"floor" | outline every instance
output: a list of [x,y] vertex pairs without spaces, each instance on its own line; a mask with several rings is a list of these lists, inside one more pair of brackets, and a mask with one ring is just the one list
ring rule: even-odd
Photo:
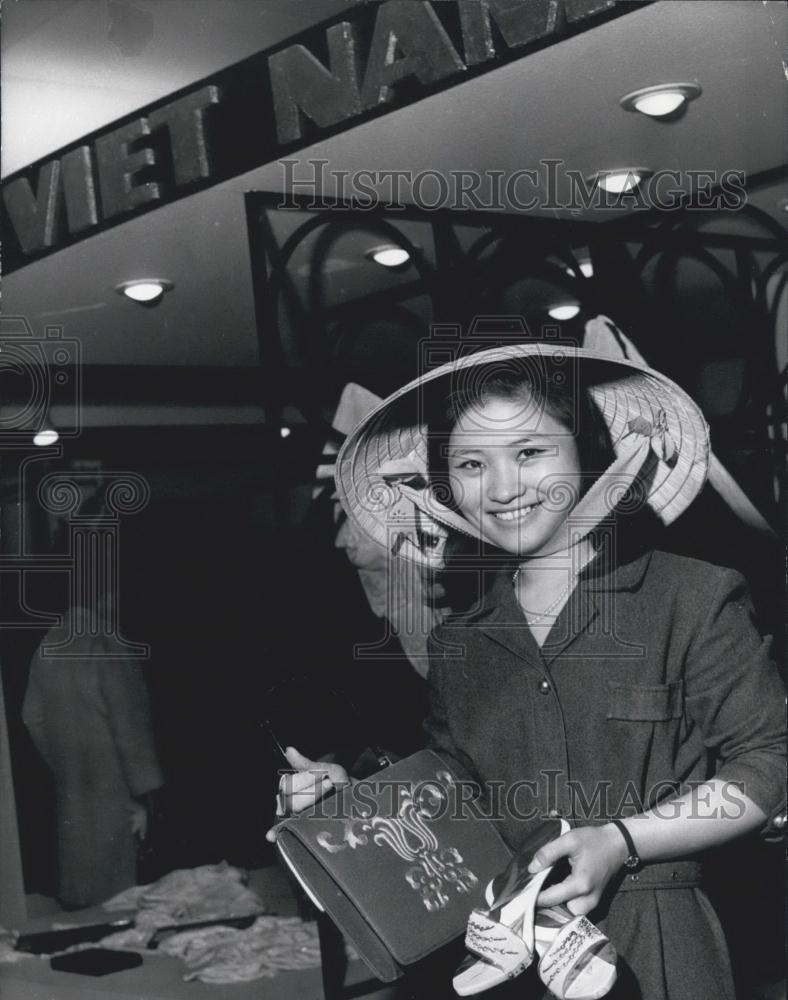
[[[0,965],[0,996],[5,1000],[137,1000],[325,1000],[320,968],[280,973],[276,978],[226,986],[219,986],[183,981],[179,961],[152,951],[144,955],[143,965],[137,968],[99,978],[52,971],[47,959],[34,956],[10,965]],[[250,872],[250,886],[258,892],[269,910],[283,916],[299,916],[299,903],[286,874],[278,866]],[[50,929],[53,923],[94,923],[106,921],[108,915],[98,907],[74,913],[62,911],[55,901],[39,895],[27,896],[28,921],[21,930],[32,932]],[[372,978],[363,963],[357,959],[349,961],[344,985],[341,989],[342,1000],[406,1000],[410,991],[395,984],[387,986]]]

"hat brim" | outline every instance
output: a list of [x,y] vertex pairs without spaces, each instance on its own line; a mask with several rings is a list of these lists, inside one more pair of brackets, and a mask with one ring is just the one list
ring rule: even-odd
[[[576,361],[587,389],[606,423],[616,455],[621,458],[632,443],[633,434],[650,439],[653,453],[647,481],[641,482],[643,498],[665,524],[671,524],[700,493],[709,471],[709,428],[698,406],[684,390],[659,372],[632,361],[614,359],[582,348],[537,342],[478,351],[437,368],[408,383],[372,410],[350,433],[338,455],[335,470],[338,497],[347,512],[365,533],[387,548],[400,547],[402,534],[422,530],[425,515],[442,525],[479,537],[468,521],[441,501],[448,499],[431,496],[429,505],[414,504],[414,484],[425,488],[428,482],[427,415],[429,398],[453,391],[457,385],[477,387],[488,372],[504,368],[522,370],[524,377],[539,379],[540,366],[551,365],[551,373]],[[611,482],[611,506],[615,506],[616,484]],[[434,562],[434,555],[419,561]]]

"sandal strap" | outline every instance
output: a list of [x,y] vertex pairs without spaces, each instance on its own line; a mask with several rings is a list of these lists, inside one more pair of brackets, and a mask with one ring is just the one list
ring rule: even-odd
[[586,916],[578,916],[562,927],[540,961],[538,971],[543,983],[558,997],[564,997],[564,990],[575,978],[574,972],[585,956],[592,952],[599,951],[605,945],[609,945],[609,940]]
[[465,945],[468,950],[513,978],[530,965],[533,959],[533,954],[528,948],[523,938],[512,929],[491,919],[484,911],[476,909],[469,916],[466,934]]

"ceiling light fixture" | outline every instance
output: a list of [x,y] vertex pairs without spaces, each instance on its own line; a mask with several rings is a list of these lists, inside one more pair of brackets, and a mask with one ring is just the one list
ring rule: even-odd
[[627,169],[599,171],[592,177],[604,191],[614,194],[623,194],[635,190],[651,172],[645,168],[627,168]]
[[115,286],[115,291],[141,304],[149,305],[157,303],[166,291],[170,291],[175,285],[166,279],[150,278],[123,282]]
[[639,89],[628,94],[621,98],[620,103],[625,110],[637,111],[650,117],[663,118],[674,115],[686,106],[688,102],[698,97],[702,93],[699,85],[692,83],[671,83],[657,85]]
[[54,444],[59,440],[59,435],[57,431],[53,429],[43,429],[35,434],[33,438],[33,445],[40,447],[46,447]]
[[548,309],[548,315],[552,318],[558,321],[567,321],[576,317],[580,311],[580,306],[574,302],[554,306]]
[[369,251],[367,256],[382,267],[393,268],[401,267],[410,261],[410,255],[408,251],[401,247],[390,245],[375,248]]
[[282,439],[288,438],[291,434],[291,429],[286,426],[281,426],[279,432]]
[[594,278],[594,266],[587,257],[583,260],[578,261],[576,267],[567,267],[567,271],[576,279],[578,270],[582,274],[584,278]]

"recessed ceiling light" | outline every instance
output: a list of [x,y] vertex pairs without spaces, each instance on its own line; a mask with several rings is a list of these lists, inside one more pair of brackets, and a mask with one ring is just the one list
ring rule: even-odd
[[673,113],[686,103],[686,97],[682,92],[675,90],[668,90],[650,94],[644,94],[634,100],[634,108],[644,114],[651,117],[663,117]]
[[620,103],[627,110],[640,112],[651,117],[666,117],[674,114],[690,101],[699,96],[701,92],[701,87],[693,83],[672,83],[657,85],[639,89],[622,97]]
[[291,429],[285,425],[280,428],[280,437],[284,439],[291,435]]
[[137,302],[145,304],[152,304],[159,300],[165,292],[171,290],[174,286],[172,282],[165,279],[152,278],[124,282],[119,284],[115,287],[115,291]]
[[59,440],[59,435],[57,431],[53,429],[45,429],[36,433],[33,438],[33,444],[40,447],[46,447],[54,444]]
[[594,271],[593,264],[590,259],[584,259],[579,261],[577,266],[581,274],[586,278],[592,278]]
[[369,251],[368,256],[379,265],[390,268],[400,267],[407,263],[410,259],[410,254],[404,248],[396,246],[382,246]]
[[548,309],[548,315],[552,318],[558,321],[567,321],[576,317],[580,311],[580,306],[575,303],[566,303],[568,304],[557,305]]
[[632,191],[638,187],[645,177],[649,175],[650,171],[644,168],[626,168],[628,169],[601,171],[597,173],[594,178],[602,189],[613,194],[622,194]]

